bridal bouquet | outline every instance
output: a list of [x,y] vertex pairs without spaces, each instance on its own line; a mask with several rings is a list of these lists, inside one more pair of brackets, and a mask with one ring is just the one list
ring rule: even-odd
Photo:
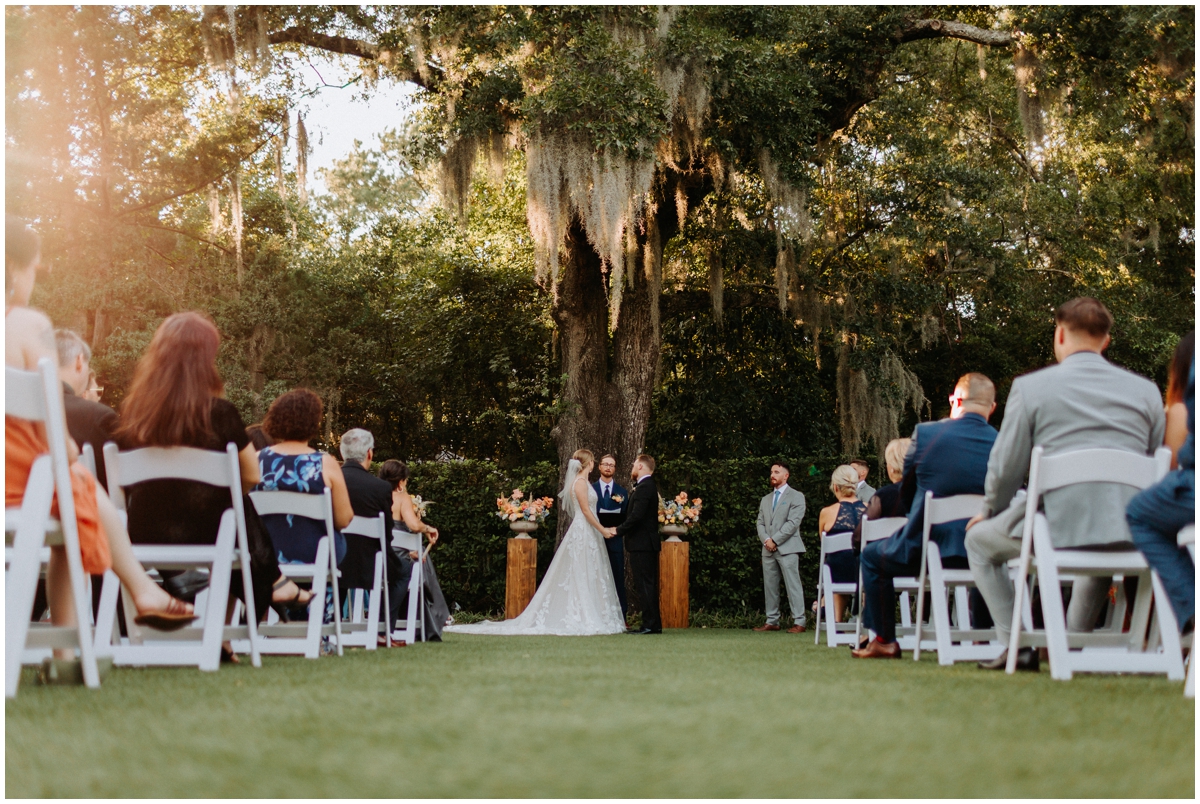
[[510,498],[497,498],[498,511],[497,515],[500,519],[510,522],[522,520],[540,523],[548,517],[553,503],[553,498],[549,497],[526,499],[524,493],[519,489],[514,489]]
[[689,499],[686,492],[682,491],[670,502],[664,502],[660,499],[658,518],[661,525],[678,525],[686,527],[690,527],[698,522],[703,502],[700,498]]

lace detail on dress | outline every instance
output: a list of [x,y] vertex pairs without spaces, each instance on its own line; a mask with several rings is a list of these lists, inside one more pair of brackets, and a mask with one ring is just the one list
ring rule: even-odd
[[[501,635],[594,635],[620,633],[625,630],[616,587],[602,534],[593,528],[582,513],[575,516],[534,596],[525,610],[514,620],[447,627],[447,632]],[[596,491],[588,485],[589,505],[595,510]]]

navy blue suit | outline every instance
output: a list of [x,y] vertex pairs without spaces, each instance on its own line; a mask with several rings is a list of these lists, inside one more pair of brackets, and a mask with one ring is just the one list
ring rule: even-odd
[[[895,616],[894,577],[918,576],[920,568],[925,493],[931,490],[936,498],[965,494],[983,494],[989,456],[998,433],[981,414],[967,413],[959,418],[919,424],[913,434],[913,443],[905,459],[902,493],[904,503],[909,509],[908,522],[898,533],[887,539],[868,544],[861,555],[865,599],[864,622],[885,642],[895,642]],[[966,569],[965,520],[933,526],[930,538],[938,544],[944,566]]]
[[[598,479],[592,485],[597,494],[597,517],[603,527],[615,527],[624,522],[629,502],[629,492],[614,481],[609,496],[605,495]],[[619,601],[623,614],[627,614],[627,599],[625,578],[624,541],[621,535],[604,540],[617,589]],[[606,510],[611,511],[615,510],[619,513],[605,513]],[[615,501],[612,497],[620,497],[620,501]]]

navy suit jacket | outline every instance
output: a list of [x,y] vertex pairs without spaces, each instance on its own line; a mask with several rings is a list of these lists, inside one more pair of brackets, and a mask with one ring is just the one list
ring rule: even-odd
[[614,481],[612,485],[612,495],[622,497],[622,501],[618,504],[607,504],[602,495],[600,481],[598,480],[591,484],[597,495],[597,513],[600,509],[609,508],[619,508],[622,516],[626,513],[629,499],[629,492],[623,487]]
[[[936,498],[964,494],[983,494],[989,456],[998,433],[981,414],[967,413],[960,418],[920,424],[913,430],[913,443],[905,459],[902,494],[909,509],[908,522],[900,532],[886,541],[883,551],[892,560],[903,563],[919,563],[924,522],[924,498],[927,491],[932,491]],[[965,558],[965,520],[933,526],[930,539],[936,542],[943,557],[955,556]]]

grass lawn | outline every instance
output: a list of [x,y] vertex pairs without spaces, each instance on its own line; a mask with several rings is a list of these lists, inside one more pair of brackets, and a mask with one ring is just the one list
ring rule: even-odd
[[1053,682],[1045,667],[1040,675],[989,673],[968,665],[940,668],[935,661],[856,661],[845,648],[814,647],[811,635],[692,629],[651,637],[622,635],[590,638],[448,636],[447,642],[319,659],[265,657],[262,669],[226,666],[213,675],[187,669],[114,669],[101,690],[36,687],[28,670],[17,699],[6,703],[6,796],[273,796],[518,797],[605,796],[773,797],[894,796],[1194,797],[1195,704],[1182,698],[1182,685],[1159,678],[1078,675],[1072,682]]

